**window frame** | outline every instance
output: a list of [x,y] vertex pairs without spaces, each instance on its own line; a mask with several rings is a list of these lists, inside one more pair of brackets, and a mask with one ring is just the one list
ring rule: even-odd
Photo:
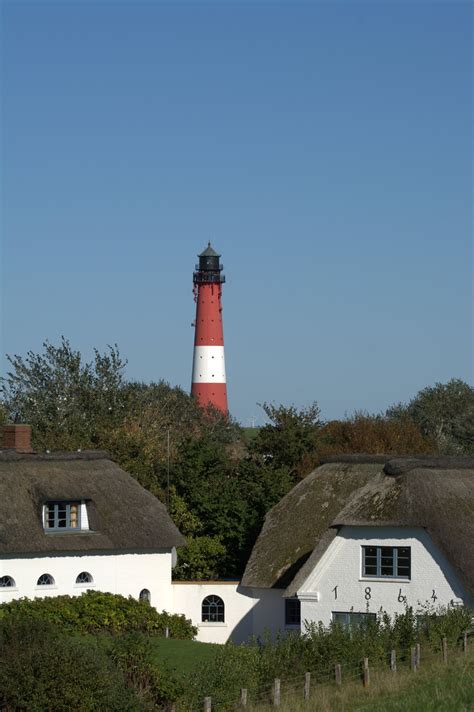
[[[82,500],[51,500],[44,504],[43,528],[45,533],[61,533],[65,532],[72,533],[80,532],[82,529],[82,519],[81,514],[82,504]],[[77,526],[74,527],[70,526],[71,518],[71,506],[74,505],[77,507]],[[59,515],[59,508],[66,506],[66,512],[65,516],[66,526],[59,526],[58,524],[60,520]],[[54,526],[48,526],[50,508],[53,508],[53,514]]]
[[[76,577],[75,582],[75,586],[87,586],[94,585],[94,580],[90,572],[86,571],[81,571]],[[78,581],[79,577],[85,574],[89,577],[87,581]]]
[[[362,547],[361,575],[362,579],[393,580],[411,581],[411,546],[385,545],[364,545]],[[375,574],[366,573],[366,569],[367,565],[366,560],[366,549],[376,549],[376,560],[375,564],[376,570]],[[407,558],[405,555],[404,559],[408,558],[408,567],[409,571],[408,575],[401,575],[398,573],[399,569],[399,550],[408,550],[409,554]],[[382,563],[382,549],[391,549],[392,565],[392,572],[389,574],[382,573],[382,568],[387,565]],[[374,566],[373,563],[368,566]]]
[[138,596],[138,600],[149,605],[151,605],[151,592],[148,588],[145,588],[141,589]]
[[[290,598],[285,598],[285,627],[301,627],[301,600],[296,597]],[[293,608],[293,610],[289,609]]]
[[[48,587],[50,588],[55,586],[56,584],[55,578],[50,574],[46,572],[45,572],[38,577],[36,584],[36,588],[44,588]],[[46,577],[46,576],[49,577],[50,581],[49,583],[40,583],[41,578]]]
[[0,590],[10,590],[15,589],[17,588],[16,583],[13,577],[9,575],[4,575],[0,577]]
[[[215,594],[209,594],[201,601],[201,624],[208,625],[226,625],[225,616],[225,602],[221,597]],[[218,610],[216,619],[212,619],[212,616],[210,612],[210,607],[213,603]],[[209,614],[208,618],[204,618],[204,607],[206,604],[209,608]],[[211,603],[210,599],[214,599]]]
[[[331,611],[331,620],[333,624],[337,623],[341,625],[345,628],[350,627],[357,627],[362,622],[371,619],[375,620],[377,617],[376,613],[372,612],[358,611]],[[335,616],[345,616],[344,622],[338,621],[335,618]],[[358,617],[358,620],[351,620],[351,616],[354,617]]]

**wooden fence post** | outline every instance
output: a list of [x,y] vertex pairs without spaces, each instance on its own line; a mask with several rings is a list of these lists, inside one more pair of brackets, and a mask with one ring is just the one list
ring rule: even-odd
[[273,704],[276,708],[280,706],[281,693],[280,695],[281,691],[280,679],[276,678],[274,681],[273,688]]
[[310,696],[311,682],[311,675],[310,671],[305,673],[304,688],[304,700],[308,700]]
[[342,682],[342,675],[341,664],[336,664],[335,667],[335,680],[336,684],[340,686]]
[[205,697],[204,700],[204,707],[203,705],[204,712],[211,712],[212,708],[212,701],[211,697]]
[[368,658],[364,658],[363,665],[363,683],[364,687],[368,687],[370,684],[370,676],[369,663]]
[[468,650],[468,636],[466,631],[463,636],[463,640],[462,644],[463,652],[464,653],[466,654]]
[[170,633],[168,625],[165,629],[165,638],[169,638],[170,637]]
[[447,639],[445,636],[442,640],[442,646],[443,662],[446,663],[448,662],[448,648]]
[[242,707],[246,707],[247,703],[247,690],[246,688],[242,688],[240,692],[240,703]]
[[411,663],[411,669],[414,673],[416,671],[417,667],[416,651],[416,647],[412,647],[411,650],[411,659],[410,657]]
[[395,650],[392,650],[390,654],[390,668],[393,673],[397,672],[396,652]]
[[421,646],[418,642],[416,645],[416,664],[417,668],[420,667],[421,659]]

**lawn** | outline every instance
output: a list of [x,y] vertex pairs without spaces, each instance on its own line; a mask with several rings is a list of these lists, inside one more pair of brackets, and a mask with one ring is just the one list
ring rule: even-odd
[[178,676],[185,676],[192,672],[203,663],[212,664],[215,656],[221,646],[218,645],[188,640],[180,640],[168,638],[157,637],[149,639],[152,645],[153,651],[153,658],[158,667],[166,667],[167,669],[175,671]]

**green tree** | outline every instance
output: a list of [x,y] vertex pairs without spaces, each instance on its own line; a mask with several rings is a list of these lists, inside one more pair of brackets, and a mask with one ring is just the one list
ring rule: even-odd
[[271,462],[274,468],[286,467],[293,477],[303,476],[311,470],[313,465],[312,458],[316,453],[317,436],[322,424],[319,407],[315,401],[309,407],[298,410],[293,406],[276,406],[272,404],[265,403],[261,406],[270,422],[259,429],[258,434],[251,443],[250,448],[253,453],[257,453],[264,457],[267,462]]
[[115,426],[123,417],[124,401],[124,386],[123,373],[126,363],[122,359],[116,346],[109,346],[106,352],[102,354],[95,348],[93,361],[83,363],[80,352],[73,350],[68,340],[62,337],[60,345],[55,347],[46,340],[43,345],[44,351],[40,355],[29,351],[26,356],[6,356],[13,369],[1,380],[3,404],[8,420],[30,424],[33,428],[33,443],[38,448],[70,449],[100,446],[102,430]]
[[445,384],[439,383],[422,390],[406,405],[400,403],[388,409],[387,416],[393,419],[408,417],[419,425],[423,435],[434,440],[440,452],[448,454],[467,454],[474,453],[474,388],[460,379],[452,379]]

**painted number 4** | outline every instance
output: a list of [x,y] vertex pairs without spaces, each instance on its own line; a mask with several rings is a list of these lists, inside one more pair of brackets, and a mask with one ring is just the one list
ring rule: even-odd
[[433,601],[434,602],[436,601],[438,597],[437,596],[434,589],[433,588],[431,598]]

